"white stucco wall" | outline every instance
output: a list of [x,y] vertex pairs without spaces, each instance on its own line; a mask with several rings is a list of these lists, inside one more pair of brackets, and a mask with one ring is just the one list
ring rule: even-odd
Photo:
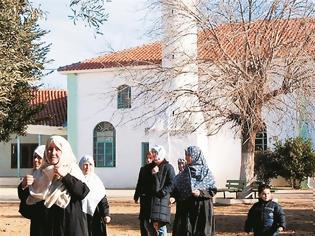
[[[120,124],[121,114],[126,115],[123,121],[127,121],[130,117],[135,115],[133,110],[133,115],[117,110],[117,103],[116,93],[107,93],[120,85],[129,83],[125,80],[129,75],[123,73],[115,74],[111,71],[101,71],[103,72],[85,73],[77,74],[75,81],[78,96],[69,99],[75,99],[74,104],[77,104],[76,111],[76,124],[68,126],[69,131],[78,134],[70,140],[76,148],[74,151],[78,160],[85,154],[93,155],[93,130],[98,123],[104,121],[112,123],[116,130],[116,167],[100,167],[96,168],[96,172],[100,177],[107,188],[134,188],[137,180],[139,169],[141,166],[141,142],[150,142],[150,147],[155,144],[163,144],[169,153],[168,158],[177,173],[177,159],[184,156],[184,149],[191,145],[201,145],[208,162],[209,167],[214,172],[218,187],[223,187],[227,179],[236,179],[239,177],[240,151],[240,144],[239,140],[234,138],[232,131],[225,129],[215,136],[202,138],[198,141],[196,135],[190,135],[186,138],[180,137],[174,137],[170,139],[167,135],[161,136],[160,132],[154,133],[154,129],[145,134],[145,129],[149,126],[145,123],[135,126],[138,121],[132,122],[125,124]],[[68,80],[68,87],[72,84]],[[70,129],[76,128],[74,132]]]
[[77,127],[77,136],[70,142],[75,142],[76,150],[74,150],[76,156],[78,160],[85,154],[93,155],[93,130],[97,124],[104,121],[109,122],[115,127],[116,133],[116,167],[97,167],[96,172],[100,177],[107,188],[131,188],[135,187],[138,175],[139,168],[141,167],[141,142],[147,141],[145,135],[144,126],[140,126],[135,127],[132,123],[124,125],[119,123],[119,110],[117,110],[117,97],[116,93],[108,93],[108,91],[115,91],[115,88],[123,84],[128,84],[125,80],[124,74],[116,75],[111,72],[105,72],[101,73],[86,73],[78,75],[76,83],[78,93],[75,104],[77,104],[76,125],[70,127]]

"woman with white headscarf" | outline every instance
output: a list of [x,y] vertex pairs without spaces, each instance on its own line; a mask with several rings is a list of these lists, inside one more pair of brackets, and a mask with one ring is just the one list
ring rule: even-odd
[[45,219],[45,223],[43,226],[45,233],[42,235],[49,236],[86,236],[88,235],[86,215],[82,210],[82,201],[87,195],[89,191],[85,178],[76,162],[75,158],[70,145],[67,140],[60,136],[53,136],[48,139],[45,147],[44,162],[40,169],[41,170],[37,177],[29,187],[30,194],[27,199],[26,203],[30,205],[43,201],[44,206],[46,207]]
[[102,236],[107,235],[106,228],[106,224],[110,222],[111,219],[109,215],[109,205],[106,197],[106,193],[105,188],[101,180],[94,172],[94,168],[95,166],[94,161],[92,156],[88,155],[84,155],[80,160],[79,165],[86,179],[88,186],[90,190],[89,194],[84,199],[82,204],[83,211],[87,213],[87,217],[89,236]]
[[185,169],[177,175],[174,181],[174,189],[172,195],[176,200],[176,213],[173,228],[173,236],[210,236],[214,235],[214,222],[212,198],[216,193],[216,188],[214,178],[199,147],[191,146],[185,150],[186,160],[187,161]]
[[28,186],[32,183],[40,171],[40,168],[43,162],[44,153],[45,149],[45,145],[40,145],[34,150],[33,157],[33,167],[32,174],[28,175],[24,177],[22,182],[18,185],[18,195],[20,200],[19,211],[23,217],[30,219],[30,235],[35,236],[40,235],[44,235],[43,227],[42,226],[44,223],[45,208],[42,200],[36,204],[32,205],[26,205],[26,200],[29,195],[29,190]]
[[148,165],[148,170],[146,176],[144,176],[148,182],[146,192],[150,199],[148,213],[147,211],[148,217],[144,222],[145,227],[148,232],[150,236],[167,236],[166,226],[170,221],[171,214],[170,209],[169,202],[170,198],[170,194],[172,190],[172,186],[175,173],[173,166],[166,160],[166,152],[163,146],[159,145],[154,145],[151,149],[153,159],[152,163]]

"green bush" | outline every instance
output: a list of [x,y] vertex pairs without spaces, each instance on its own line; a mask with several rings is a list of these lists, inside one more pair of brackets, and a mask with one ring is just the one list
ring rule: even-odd
[[286,139],[284,143],[278,141],[275,145],[275,152],[274,150],[275,160],[279,166],[278,175],[279,175],[290,181],[293,188],[299,188],[301,183],[305,178],[314,176],[315,170],[315,153],[313,149],[311,140],[306,140],[300,137],[290,138]]
[[255,168],[254,166],[255,173],[257,180],[263,182],[267,184],[270,184],[270,180],[278,176],[278,172],[279,168],[276,158],[273,152],[269,150],[265,151],[259,151],[255,153]]

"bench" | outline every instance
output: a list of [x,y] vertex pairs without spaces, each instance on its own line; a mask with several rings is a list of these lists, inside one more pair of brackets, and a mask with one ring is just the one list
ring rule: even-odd
[[225,199],[226,197],[225,193],[228,192],[235,192],[237,198],[237,193],[240,192],[242,192],[244,189],[246,184],[244,180],[227,180],[226,183],[226,188],[220,188],[216,191],[219,192],[223,192],[223,195]]
[[237,193],[243,191],[246,185],[246,182],[243,180],[227,180],[226,186],[229,192],[235,192],[237,198]]

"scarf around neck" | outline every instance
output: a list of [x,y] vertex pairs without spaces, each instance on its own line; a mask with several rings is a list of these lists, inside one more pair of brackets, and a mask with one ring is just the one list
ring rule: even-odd
[[[29,187],[30,195],[27,199],[26,203],[30,205],[34,204],[40,201],[44,201],[44,205],[48,208],[55,204],[62,208],[66,208],[69,203],[70,203],[71,197],[67,189],[60,179],[55,178],[54,167],[62,168],[65,172],[71,175],[85,183],[86,181],[78,165],[76,164],[76,160],[70,145],[66,139],[60,136],[52,136],[47,141],[45,150],[44,155],[44,162],[41,168],[32,175],[35,177],[33,184]],[[53,142],[61,151],[61,156],[59,162],[54,166],[49,163],[47,150]]]

